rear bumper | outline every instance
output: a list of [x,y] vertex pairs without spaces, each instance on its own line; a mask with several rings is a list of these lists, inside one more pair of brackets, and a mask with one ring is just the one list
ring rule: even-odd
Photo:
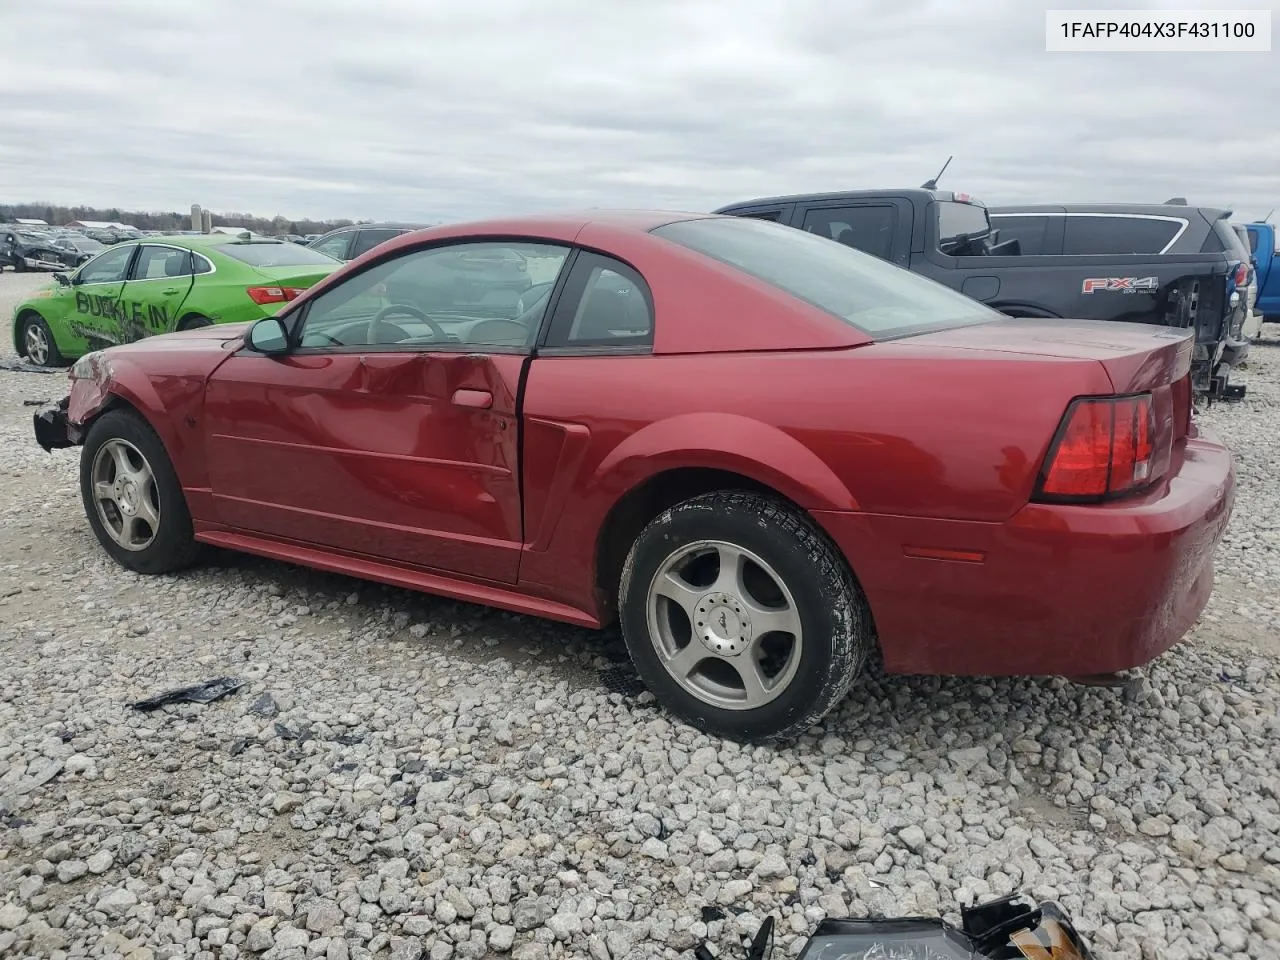
[[[1195,623],[1212,590],[1214,553],[1230,514],[1234,495],[1234,469],[1229,451],[1211,436],[1202,435],[1187,442],[1169,479],[1139,500],[1095,506],[1029,504],[1003,524],[815,511],[814,517],[842,547],[865,591],[876,623],[886,667],[890,672],[969,675],[1084,675],[1117,671],[1145,664],[1175,645]],[[924,559],[910,554],[926,551],[964,551],[966,559]]]
[[48,453],[53,449],[75,446],[82,442],[83,437],[79,428],[70,423],[68,416],[69,398],[65,398],[58,403],[44,407],[33,414],[33,428],[37,444]]

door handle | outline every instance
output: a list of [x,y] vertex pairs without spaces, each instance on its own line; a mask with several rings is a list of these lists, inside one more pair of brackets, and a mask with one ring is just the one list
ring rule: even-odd
[[169,288],[165,288],[160,292],[164,295],[173,295],[179,293],[179,288],[175,287],[171,287]]
[[494,401],[491,391],[461,388],[453,393],[452,402],[459,406],[477,409],[489,409]]

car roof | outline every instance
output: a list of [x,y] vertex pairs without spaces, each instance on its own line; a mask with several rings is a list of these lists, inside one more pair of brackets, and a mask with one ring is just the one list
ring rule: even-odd
[[1048,204],[1004,205],[990,207],[989,212],[993,215],[1004,213],[1102,213],[1173,217],[1184,219],[1197,212],[1210,221],[1229,217],[1233,211],[1222,208],[1193,206],[1180,204],[1052,203]]
[[930,190],[919,187],[908,188],[868,189],[794,194],[762,197],[735,202],[717,209],[726,210],[749,206],[803,202],[817,202],[850,199],[879,198],[888,196],[913,197],[927,200],[952,201],[956,198],[954,192]]

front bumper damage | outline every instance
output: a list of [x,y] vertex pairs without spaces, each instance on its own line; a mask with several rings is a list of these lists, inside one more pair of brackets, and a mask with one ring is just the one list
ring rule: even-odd
[[80,445],[83,440],[83,434],[80,428],[70,422],[68,415],[69,396],[56,403],[43,407],[33,414],[33,427],[37,444],[47,452],[57,449]]

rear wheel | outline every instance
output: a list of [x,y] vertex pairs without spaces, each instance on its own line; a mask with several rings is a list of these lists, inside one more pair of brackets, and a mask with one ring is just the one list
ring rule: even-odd
[[200,548],[194,539],[192,522],[176,473],[160,439],[142,418],[129,410],[111,410],[93,422],[82,449],[80,475],[82,497],[88,520],[104,550],[123,566],[140,573],[155,574],[174,571],[192,563]]
[[178,332],[210,326],[214,323],[211,319],[202,315],[193,314],[185,317],[180,321],[177,327]]
[[626,561],[619,589],[622,629],[631,657],[648,687],[666,708],[700,729],[730,738],[753,741],[793,738],[820,720],[844,697],[875,642],[868,608],[842,557],[802,513],[779,500],[744,492],[716,492],[691,499],[659,515],[637,538]]
[[31,362],[39,366],[54,367],[63,365],[64,361],[55,341],[47,324],[38,314],[28,313],[24,317],[22,328],[22,341],[24,353]]

